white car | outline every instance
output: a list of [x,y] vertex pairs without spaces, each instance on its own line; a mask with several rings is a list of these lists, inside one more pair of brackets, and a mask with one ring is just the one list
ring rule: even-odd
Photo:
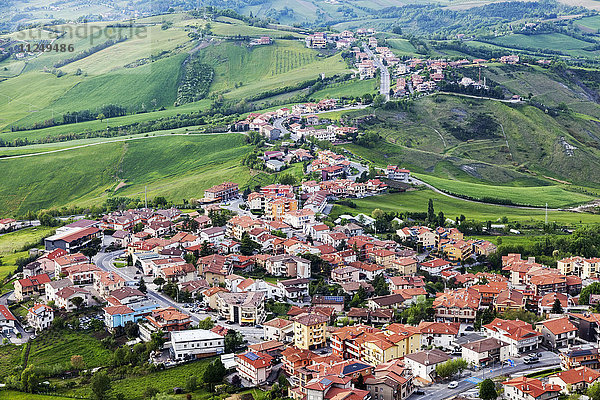
[[453,381],[449,383],[448,386],[449,389],[454,389],[458,387],[458,383],[459,382]]

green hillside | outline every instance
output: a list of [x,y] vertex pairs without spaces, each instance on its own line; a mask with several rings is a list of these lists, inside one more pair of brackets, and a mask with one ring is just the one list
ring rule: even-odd
[[4,182],[0,189],[0,209],[17,216],[28,211],[60,206],[68,204],[81,205],[99,204],[116,191],[118,195],[139,197],[147,184],[149,196],[163,195],[171,199],[194,198],[202,197],[204,189],[227,180],[232,180],[244,185],[250,178],[249,171],[240,165],[239,159],[251,149],[245,144],[243,135],[230,134],[226,135],[202,136],[195,135],[155,137],[100,145],[39,156],[14,159],[0,159],[0,167],[4,173]]
[[51,118],[53,114],[60,115],[69,112],[85,110],[95,110],[104,105],[113,104],[124,106],[131,112],[136,112],[141,110],[172,106],[175,100],[179,81],[182,62],[187,58],[187,54],[180,54],[135,68],[124,69],[84,79],[65,93],[43,110],[19,120],[17,124],[21,126],[29,126],[34,122]]

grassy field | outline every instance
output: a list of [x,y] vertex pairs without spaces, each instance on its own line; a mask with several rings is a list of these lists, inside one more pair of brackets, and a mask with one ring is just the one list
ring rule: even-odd
[[9,390],[0,390],[0,400],[72,400],[72,397],[67,397],[51,395],[47,395],[26,393]]
[[378,92],[378,81],[375,79],[367,79],[365,80],[355,80],[334,84],[327,87],[312,94],[311,96],[317,99],[330,98],[353,97],[361,96],[368,93],[373,94]]
[[[191,103],[178,107],[173,107],[158,111],[136,114],[131,114],[123,116],[104,119],[103,121],[97,120],[82,122],[75,124],[60,125],[47,128],[12,132],[4,132],[0,133],[0,138],[10,141],[20,138],[28,138],[31,140],[37,140],[64,135],[102,130],[109,126],[120,126],[156,120],[162,118],[174,117],[179,114],[201,111],[210,107],[211,101],[208,99],[204,99],[197,102]],[[16,154],[21,154],[17,148]],[[57,146],[57,142],[50,145]],[[0,149],[1,153],[7,149]],[[189,130],[194,127],[188,127]]]
[[553,33],[549,34],[529,35],[515,34],[498,37],[493,40],[496,43],[505,46],[510,47],[534,49],[544,49],[562,51],[574,55],[579,55],[594,56],[595,53],[583,50],[582,49],[593,46],[593,44],[559,33]]
[[478,199],[490,198],[493,199],[509,199],[516,204],[522,204],[543,207],[547,203],[549,208],[557,208],[573,206],[591,201],[594,197],[566,190],[564,186],[555,185],[536,187],[517,187],[495,186],[440,178],[427,175],[418,175],[419,178],[439,189],[451,193],[456,193]]
[[118,195],[139,197],[147,186],[149,196],[166,196],[170,198],[200,198],[204,189],[230,178],[243,185],[249,178],[248,170],[239,163],[240,158],[250,150],[241,134],[207,136],[197,135],[154,137],[137,140],[106,144],[39,156],[35,156],[35,163],[29,158],[0,160],[0,166],[7,171],[4,183],[0,189],[0,208],[18,214],[33,210],[70,204],[88,205],[101,203],[113,193],[112,189],[121,181],[126,185],[117,191]]
[[2,261],[2,265],[0,265],[0,278],[13,271],[16,267],[15,263],[18,258],[27,257],[28,253],[27,251],[20,251],[23,247],[38,243],[43,238],[50,235],[54,232],[54,228],[48,227],[32,227],[13,232],[0,236],[0,260]]
[[[215,78],[211,88],[211,92],[224,93],[227,98],[241,99],[264,91],[278,88],[282,86],[291,85],[316,78],[322,73],[328,76],[348,71],[345,63],[339,55],[321,58],[315,50],[305,48],[301,42],[285,40],[277,40],[274,45],[249,48],[226,42],[206,48],[199,54],[202,60],[215,68]],[[247,67],[252,64],[252,68]]]
[[579,26],[582,27],[587,28],[588,31],[597,33],[600,28],[600,16],[595,16],[585,17],[574,21],[574,24]]
[[387,44],[393,49],[395,54],[404,56],[405,55],[413,55],[417,53],[415,47],[406,39],[394,38],[392,39],[387,39]]
[[136,112],[144,109],[151,109],[163,106],[172,106],[176,98],[178,84],[180,77],[180,68],[187,55],[181,54],[135,68],[123,69],[86,79],[69,90],[45,109],[20,120],[17,124],[27,126],[36,121],[45,120],[69,111],[96,110],[103,105],[114,104],[125,107],[131,112]]
[[70,363],[71,356],[76,355],[82,356],[87,368],[93,368],[107,365],[112,355],[111,351],[103,347],[99,340],[98,340],[88,333],[73,332],[61,331],[63,332],[50,331],[39,336],[31,342],[31,345],[28,364],[32,364],[41,367],[45,367],[60,364]]
[[[0,348],[0,380],[4,380],[8,376],[13,373],[14,368],[20,365],[22,348],[21,346],[11,345],[2,345]],[[0,397],[2,392],[0,391]]]
[[[525,209],[519,209],[471,202],[449,198],[429,190],[419,190],[410,192],[386,195],[355,200],[357,208],[350,208],[345,206],[335,205],[331,214],[334,218],[342,214],[351,214],[364,213],[368,215],[377,207],[384,211],[405,212],[427,212],[428,199],[433,199],[435,212],[443,211],[446,217],[454,219],[462,214],[469,219],[481,221],[496,221],[506,215],[509,221],[530,222],[543,222],[545,217],[545,210]],[[548,222],[556,222],[560,224],[575,225],[582,223],[600,223],[600,215],[585,214],[556,211],[548,211]]]
[[69,75],[58,78],[53,74],[41,72],[31,72],[0,82],[0,129],[4,128],[12,123],[28,116],[34,114],[47,107],[53,102],[74,86],[81,81],[81,78],[73,75]]

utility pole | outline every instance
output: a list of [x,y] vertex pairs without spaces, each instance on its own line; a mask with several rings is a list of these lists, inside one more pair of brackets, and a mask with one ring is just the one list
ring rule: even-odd
[[145,186],[145,208],[147,208],[147,186]]

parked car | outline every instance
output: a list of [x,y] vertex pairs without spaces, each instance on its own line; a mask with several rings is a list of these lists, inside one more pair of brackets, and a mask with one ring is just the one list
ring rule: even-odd
[[457,381],[453,381],[449,383],[448,386],[449,389],[454,389],[458,387],[458,383]]

